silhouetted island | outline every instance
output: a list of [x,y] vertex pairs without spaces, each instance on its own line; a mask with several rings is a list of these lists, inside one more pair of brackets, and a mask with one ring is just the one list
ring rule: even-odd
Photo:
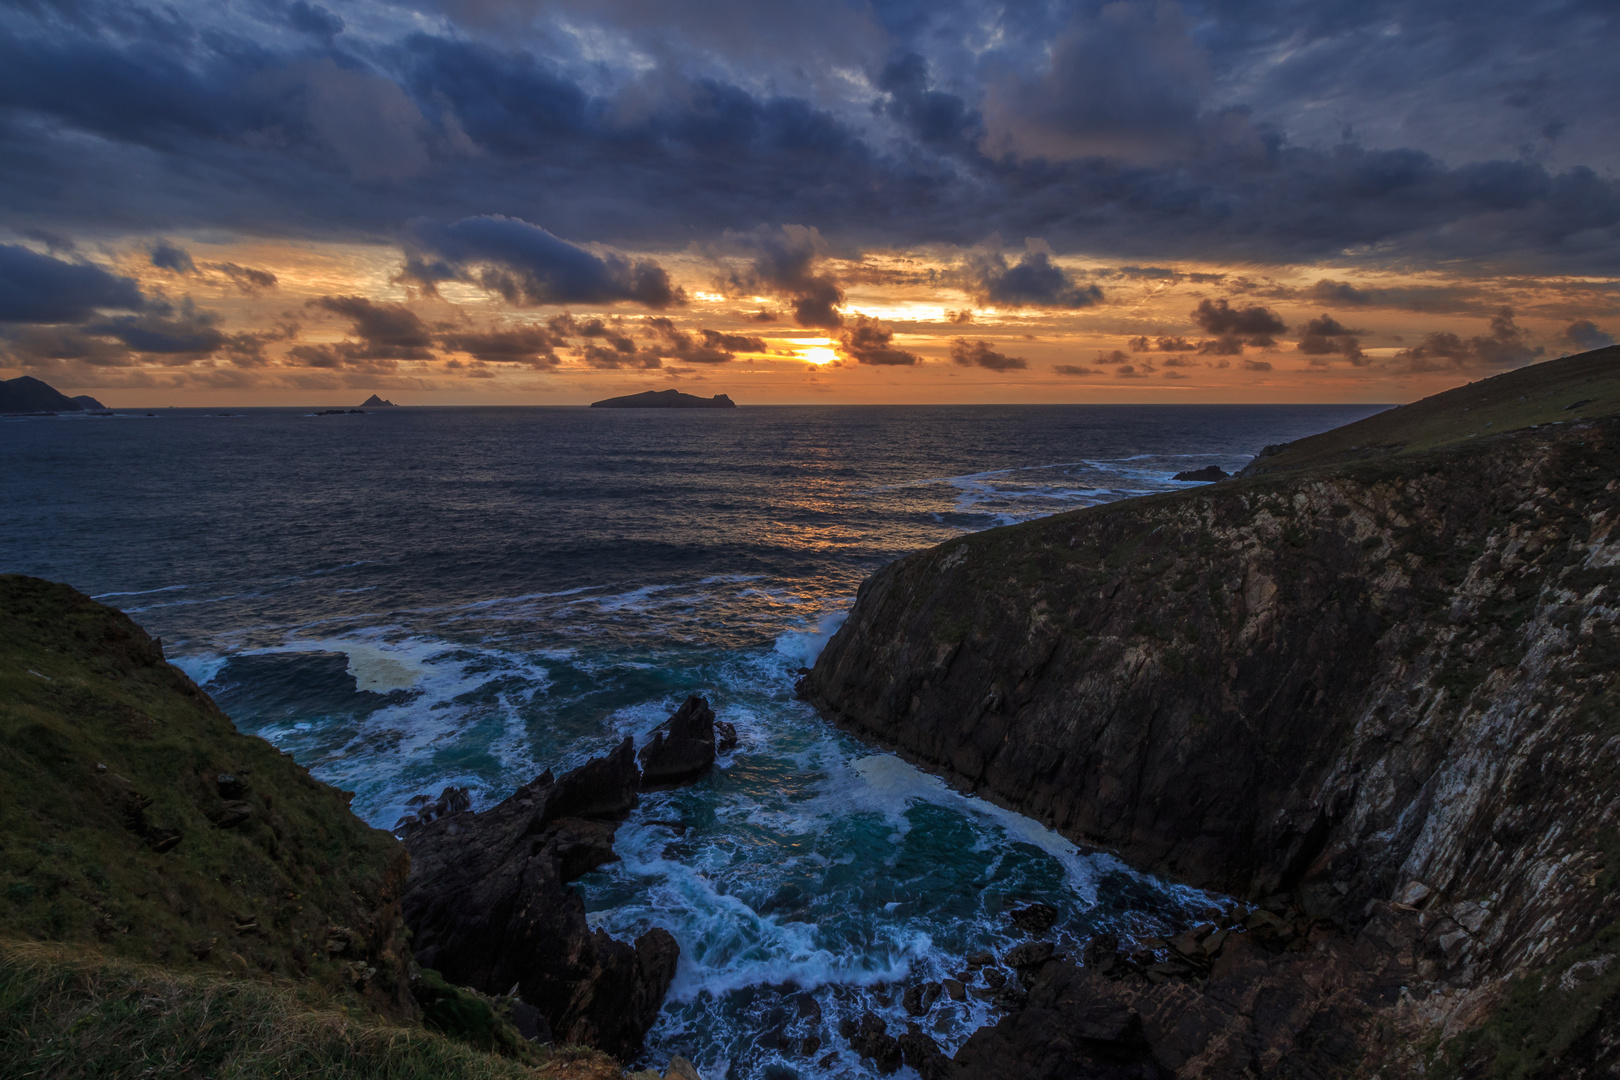
[[736,408],[735,403],[725,394],[718,394],[708,399],[680,392],[672,388],[661,391],[650,391],[607,399],[591,403],[591,408]]
[[389,400],[380,398],[377,394],[373,394],[365,401],[361,404],[360,408],[383,407],[397,407],[394,403]]
[[43,381],[30,376],[22,376],[11,380],[0,381],[0,413],[57,413],[62,412],[99,411],[104,408],[93,399],[85,398],[87,404],[64,395]]

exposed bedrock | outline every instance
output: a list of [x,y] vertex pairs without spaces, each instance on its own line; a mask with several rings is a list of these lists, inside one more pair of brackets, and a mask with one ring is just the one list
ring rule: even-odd
[[679,785],[699,778],[713,766],[716,756],[716,725],[714,713],[704,698],[692,694],[670,718],[654,732],[651,739],[640,751],[639,760],[642,772],[642,787],[646,789]]
[[[402,904],[417,960],[455,983],[502,995],[515,985],[522,999],[538,1009],[557,1042],[592,1045],[625,1060],[638,1052],[674,975],[680,949],[670,933],[655,927],[628,945],[588,926],[582,900],[567,884],[612,859],[615,830],[636,804],[643,783],[631,738],[613,752],[554,779],[549,770],[496,805],[480,813],[452,812],[412,824],[406,840],[412,866]],[[665,748],[653,761],[679,765],[660,774],[663,785],[692,777],[699,729],[707,730],[707,769],[715,755],[713,714],[705,700],[693,695],[669,721],[670,737],[648,745]]]
[[965,537],[894,562],[863,584],[851,614],[801,684],[801,692],[840,726],[889,746],[973,791],[1041,819],[1074,840],[1113,848],[1135,864],[1335,927],[1337,948],[1351,950],[1386,902],[1400,900],[1421,922],[1383,942],[1407,954],[1417,1004],[1400,1015],[1434,1033],[1477,1021],[1497,977],[1556,962],[1616,917],[1609,859],[1620,855],[1613,824],[1620,728],[1616,579],[1620,571],[1620,421],[1610,419],[1476,440],[1454,449],[1137,499]]

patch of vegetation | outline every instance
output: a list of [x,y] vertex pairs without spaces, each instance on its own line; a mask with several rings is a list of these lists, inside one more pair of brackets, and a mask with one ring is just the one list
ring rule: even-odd
[[1601,1022],[1620,1005],[1620,962],[1614,955],[1620,948],[1620,922],[1601,930],[1591,942],[1566,952],[1546,967],[1515,979],[1506,996],[1484,1023],[1453,1040],[1436,1060],[1432,1075],[1438,1080],[1453,1080],[1463,1076],[1510,1080],[1564,1075],[1559,1065],[1572,1050],[1595,1032]]
[[200,972],[180,974],[150,965],[113,958],[89,948],[0,942],[0,1013],[9,1021],[0,1028],[0,1076],[134,1080],[158,1076],[209,1077],[213,1080],[444,1080],[617,1080],[621,1068],[605,1055],[584,1049],[531,1050],[529,1063],[481,1051],[419,1027],[398,1025],[313,1002],[294,984],[283,981],[253,981]]
[[[1620,347],[1613,347],[1532,365],[1444,392],[1336,429],[1293,442],[1277,454],[1256,463],[1256,471],[1266,473],[1349,462],[1369,456],[1405,455],[1461,445],[1484,436],[1492,437],[1533,426],[1602,417],[1620,412]],[[1566,408],[1578,400],[1587,403],[1576,409]]]
[[295,977],[336,1001],[404,1017],[415,1011],[401,983],[406,956],[401,927],[388,910],[407,866],[400,843],[351,814],[347,798],[262,740],[241,735],[203,692],[163,659],[158,646],[125,616],[58,584],[17,576],[0,577],[0,789],[0,938],[90,943],[110,954],[174,966]]

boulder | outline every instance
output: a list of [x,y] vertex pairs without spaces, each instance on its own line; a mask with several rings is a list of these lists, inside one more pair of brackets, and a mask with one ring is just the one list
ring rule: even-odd
[[644,790],[675,786],[693,781],[711,769],[716,756],[714,713],[705,699],[692,694],[686,701],[653,735],[652,740],[642,747],[639,756],[642,771],[641,786]]
[[515,985],[559,1043],[592,1045],[625,1060],[638,1052],[673,977],[680,949],[669,932],[654,928],[629,945],[587,925],[582,899],[566,884],[612,857],[613,832],[637,800],[638,777],[632,740],[627,739],[614,751],[554,780],[549,771],[486,811],[450,813],[412,829],[405,842],[412,861],[402,904],[418,963],[438,970],[449,981],[499,996]]

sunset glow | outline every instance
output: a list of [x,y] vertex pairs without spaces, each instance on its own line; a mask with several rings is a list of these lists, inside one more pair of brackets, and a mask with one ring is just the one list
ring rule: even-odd
[[[226,8],[182,7],[189,37],[120,37],[20,9],[0,21],[8,47],[55,87],[77,62],[118,76],[0,105],[21,121],[8,137],[0,284],[23,291],[0,320],[0,376],[28,375],[131,405],[324,403],[379,391],[404,403],[581,403],[612,393],[675,385],[729,392],[741,402],[967,401],[1400,401],[1542,358],[1599,346],[1620,332],[1620,199],[1615,110],[1580,105],[1614,78],[1595,28],[1543,40],[1541,26],[1504,13],[1502,54],[1431,77],[1416,62],[1399,86],[1360,73],[1359,49],[1424,50],[1426,7],[1385,26],[1254,24],[1176,4],[1073,5],[1034,19],[935,12],[931,30],[890,26],[881,6],[852,5],[808,24],[780,12],[736,36],[702,8],[643,20],[594,10],[506,5],[452,16],[443,38],[424,37],[408,8],[359,4],[284,26]],[[209,119],[117,114],[122,101],[206,101]],[[270,42],[244,73],[233,68],[232,35]],[[780,33],[796,41],[793,77],[771,57]],[[533,127],[549,107],[567,113],[567,130]],[[1556,46],[1561,82],[1535,83]],[[297,87],[298,105],[271,94],[269,85]],[[658,17],[684,29],[662,38]]]

